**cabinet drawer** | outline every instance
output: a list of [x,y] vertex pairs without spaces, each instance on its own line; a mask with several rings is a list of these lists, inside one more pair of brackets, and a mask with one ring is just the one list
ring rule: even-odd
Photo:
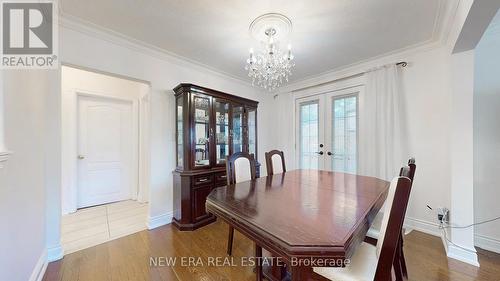
[[205,185],[213,183],[213,175],[209,174],[205,174],[207,175],[203,175],[195,176],[193,179],[194,186],[198,186]]
[[220,184],[221,184],[225,185],[227,182],[227,177],[226,172],[217,172],[219,173],[215,173],[215,180],[217,185],[220,186]]

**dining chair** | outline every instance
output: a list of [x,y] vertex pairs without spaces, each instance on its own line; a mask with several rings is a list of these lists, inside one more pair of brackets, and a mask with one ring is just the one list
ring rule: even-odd
[[[408,275],[404,253],[403,248],[404,238],[404,230],[402,230],[399,244],[398,249],[396,255],[400,258],[395,259],[394,265],[396,276],[396,281],[408,280]],[[410,189],[413,185],[414,177],[416,171],[416,167],[415,158],[410,158],[408,162],[408,166],[401,168],[400,172],[400,176],[404,176],[409,178],[411,181]]]
[[[252,180],[256,178],[256,174],[255,159],[253,155],[246,152],[238,152],[226,157],[226,165],[227,181],[228,185],[230,185],[241,182],[248,181]],[[227,247],[227,254],[232,256],[232,248],[234,232],[234,228],[231,226],[229,226],[228,242]]]
[[278,174],[286,172],[286,169],[284,155],[283,151],[273,150],[270,151],[265,153],[267,172],[268,176],[275,174]]
[[[397,257],[394,262],[394,266],[396,281],[407,280],[408,276],[405,258],[403,248],[404,234],[404,230],[402,230],[400,240],[398,247],[398,250],[396,254]],[[408,165],[401,168],[399,175],[400,176],[408,177],[411,181],[410,189],[412,187],[416,170],[416,165],[415,158],[411,157],[408,161]],[[365,240],[364,241],[376,246],[377,240],[380,236],[379,232],[380,226],[380,221],[376,217],[374,225],[368,230]]]
[[[375,219],[370,229],[368,230],[367,235],[368,241],[364,241],[375,244],[379,236],[380,225],[382,217],[382,213],[379,213]],[[399,176],[404,176],[409,177],[413,184],[413,182],[416,169],[415,158],[411,157],[408,161],[408,165],[407,166],[403,166],[400,170]],[[374,240],[370,240],[371,237]]]
[[380,281],[386,281],[393,280],[392,270],[394,261],[399,244],[403,224],[411,189],[411,180],[407,177],[396,177],[391,182],[388,193],[380,232],[380,238],[375,246],[366,242],[362,242],[351,257],[349,265],[342,267],[317,267],[313,268],[313,272],[319,275],[323,278],[336,281],[352,281],[356,280],[363,281],[373,280]]

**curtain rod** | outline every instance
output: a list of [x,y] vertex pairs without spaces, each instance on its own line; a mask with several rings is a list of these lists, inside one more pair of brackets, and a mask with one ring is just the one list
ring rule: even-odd
[[405,67],[409,64],[405,61],[402,61],[395,64],[398,66]]
[[[322,83],[315,85],[309,86],[302,88],[297,89],[290,91],[291,93],[301,91],[305,89],[311,88],[334,82],[341,80],[347,79],[365,74],[368,71],[364,71],[362,72],[350,75],[336,79]],[[401,61],[394,64],[397,66],[402,66],[400,67],[404,68],[408,66],[408,62],[404,61]],[[275,94],[274,97],[275,98],[280,94]]]

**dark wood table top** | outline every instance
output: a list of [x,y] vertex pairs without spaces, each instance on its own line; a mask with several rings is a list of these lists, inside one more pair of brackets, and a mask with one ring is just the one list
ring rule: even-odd
[[340,258],[349,258],[354,250],[363,240],[374,218],[383,204],[387,195],[389,182],[375,178],[335,172],[311,170],[293,170],[285,173],[214,189],[207,198],[206,207],[208,211],[223,219],[264,247],[284,257],[311,256],[320,256]]

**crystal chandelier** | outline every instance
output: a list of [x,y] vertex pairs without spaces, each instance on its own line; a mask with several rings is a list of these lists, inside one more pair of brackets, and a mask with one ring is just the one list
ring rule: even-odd
[[[291,70],[295,64],[293,55],[291,50],[291,46],[289,43],[287,51],[281,51],[279,45],[278,29],[284,33],[288,33],[291,29],[291,23],[289,19],[282,15],[278,14],[267,14],[258,18],[251,24],[250,29],[251,33],[256,31],[260,32],[264,31],[265,36],[253,36],[259,38],[262,44],[262,49],[254,53],[253,49],[250,49],[250,53],[245,68],[248,72],[248,76],[252,79],[252,85],[257,85],[267,90],[272,91],[280,87],[283,83],[288,82],[289,78],[292,74]],[[269,24],[266,26],[266,20]]]

